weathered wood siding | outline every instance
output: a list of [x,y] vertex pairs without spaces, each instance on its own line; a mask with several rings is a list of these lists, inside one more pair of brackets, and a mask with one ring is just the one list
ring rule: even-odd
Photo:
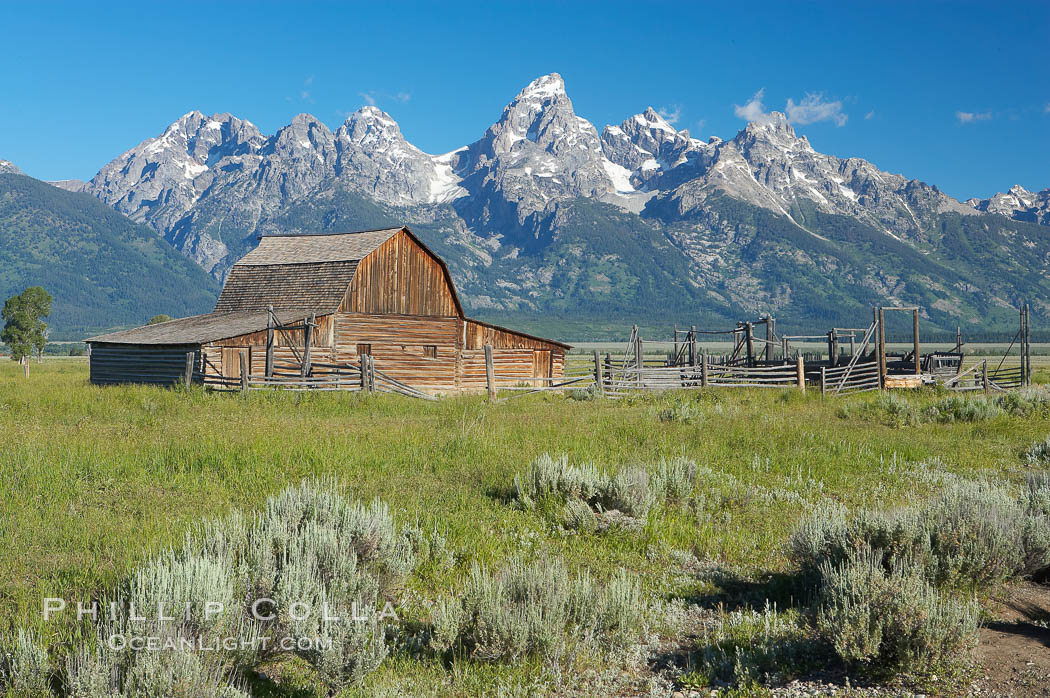
[[356,362],[359,358],[358,345],[368,345],[377,369],[395,379],[421,389],[454,391],[457,386],[457,364],[461,321],[455,317],[433,317],[398,315],[371,315],[356,313],[338,313],[333,320],[334,348],[337,362]]
[[199,345],[140,345],[93,343],[90,359],[89,376],[90,382],[95,384],[146,383],[162,385],[174,385],[184,380],[187,353],[195,352],[195,366],[199,369],[201,352]]
[[410,315],[417,316],[455,316],[459,315],[452,284],[441,263],[429,254],[402,230],[385,242],[359,262],[353,279],[350,284],[340,311],[357,313]]
[[558,343],[527,335],[507,329],[494,326],[475,320],[467,319],[465,323],[464,336],[464,346],[468,349],[482,349],[487,343],[497,349],[503,348],[510,349],[532,349],[558,351],[564,353],[564,347]]

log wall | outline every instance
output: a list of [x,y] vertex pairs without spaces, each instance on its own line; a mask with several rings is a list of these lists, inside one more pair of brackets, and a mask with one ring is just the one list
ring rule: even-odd
[[162,385],[174,385],[184,380],[187,353],[195,352],[195,371],[200,365],[201,348],[197,345],[138,345],[93,343],[90,358],[89,379],[92,384],[146,383]]

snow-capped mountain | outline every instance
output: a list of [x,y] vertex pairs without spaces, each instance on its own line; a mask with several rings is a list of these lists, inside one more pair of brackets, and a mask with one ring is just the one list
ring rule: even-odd
[[[762,115],[729,139],[697,140],[650,108],[600,132],[576,112],[560,75],[553,73],[534,80],[516,95],[477,141],[443,154],[429,154],[408,142],[393,116],[373,106],[361,107],[334,131],[305,113],[270,136],[231,114],[188,114],[102,168],[84,189],[137,221],[145,222],[219,278],[253,245],[259,232],[367,227],[411,220],[448,259],[467,295],[480,308],[533,311],[617,297],[632,308],[630,298],[649,289],[679,287],[684,302],[727,308],[780,309],[795,302],[790,280],[771,288],[749,266],[799,264],[794,273],[810,279],[810,266],[854,279],[840,294],[866,293],[917,304],[914,280],[938,291],[922,301],[946,317],[989,305],[1002,308],[1014,302],[1012,281],[993,293],[980,290],[981,278],[955,272],[975,262],[955,248],[978,227],[1047,223],[1048,190],[1036,195],[1017,188],[988,200],[960,203],[931,185],[883,171],[863,159],[822,155],[777,112]],[[1032,230],[1017,228],[1001,235],[1040,240],[1028,246],[1032,260],[1003,262],[1005,269],[1046,265],[1050,252]],[[872,251],[893,249],[892,258],[874,260]]]
[[1039,192],[1031,192],[1019,185],[1014,185],[1005,193],[998,193],[988,199],[971,198],[966,203],[979,211],[999,214],[1016,220],[1033,222],[1043,225],[1050,225],[1050,187]]

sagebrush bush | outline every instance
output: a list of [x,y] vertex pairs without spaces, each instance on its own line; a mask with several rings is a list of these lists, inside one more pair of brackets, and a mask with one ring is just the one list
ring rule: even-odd
[[652,472],[650,478],[650,486],[658,498],[675,501],[683,501],[692,493],[695,486],[699,468],[695,462],[681,457],[661,460]]
[[943,399],[929,406],[926,411],[928,416],[927,421],[937,421],[946,423],[959,422],[975,422],[993,418],[1000,415],[1002,411],[998,403],[983,396],[970,396],[966,397],[955,395]]
[[532,561],[514,560],[495,573],[477,563],[472,567],[464,590],[457,598],[444,600],[434,607],[430,647],[440,653],[459,647],[476,659],[488,661],[511,661],[527,656],[556,660],[564,655],[572,645],[600,652],[621,649],[637,641],[645,626],[646,609],[638,580],[620,570],[606,584],[599,584],[587,573],[571,577],[564,563],[558,558],[542,557]]
[[976,603],[943,596],[916,571],[910,570],[904,562],[887,565],[882,555],[872,550],[860,549],[835,566],[827,562],[822,568],[822,581],[816,624],[819,634],[847,664],[863,665],[877,671],[895,671],[933,668],[966,661],[977,643],[978,611]]
[[718,681],[728,682],[744,687],[760,683],[777,683],[788,677],[799,675],[813,662],[814,649],[798,610],[782,611],[767,601],[764,610],[742,609],[720,614],[704,625],[696,654],[691,659],[695,666],[693,673],[702,676],[701,684],[708,685]]
[[1024,494],[1025,506],[1029,512],[1035,515],[1050,516],[1050,472],[1046,471],[1027,473]]
[[886,512],[862,510],[851,514],[841,505],[830,504],[819,507],[801,523],[789,539],[789,554],[806,577],[818,577],[825,567],[841,564],[858,550],[867,549],[879,554],[889,569],[903,564],[920,571],[925,581],[938,586],[986,587],[1010,578],[1033,575],[1050,565],[1050,534],[1045,518],[1030,501],[1041,501],[1043,488],[1030,484],[1027,495],[1018,496],[1001,486],[986,482],[961,480],[950,483],[941,494],[922,505]]
[[568,390],[567,393],[569,398],[576,401],[592,401],[601,397],[601,390],[595,385],[591,385],[585,388],[573,388]]
[[845,404],[839,411],[840,416],[847,418],[858,418],[878,421],[882,421],[893,426],[902,426],[918,424],[922,419],[921,411],[909,400],[893,392],[881,392],[872,400],[866,400],[852,401]]
[[[382,602],[418,564],[450,564],[446,540],[435,530],[428,534],[416,525],[398,529],[386,505],[377,499],[368,505],[344,497],[333,482],[305,482],[270,498],[262,512],[247,517],[236,512],[225,518],[206,523],[177,549],[158,555],[133,573],[115,592],[116,616],[104,611],[97,627],[101,650],[75,649],[65,660],[66,692],[72,696],[101,696],[194,695],[230,698],[242,696],[235,679],[288,650],[287,641],[333,692],[376,669],[388,652],[378,611]],[[188,640],[192,647],[218,648],[205,652],[105,651],[105,639],[113,634],[163,638],[181,649]],[[206,602],[222,604],[222,613],[207,613]],[[301,637],[320,641],[301,645],[294,641]],[[229,637],[238,641],[228,648],[222,642]],[[368,619],[351,620],[354,611]],[[253,608],[257,599],[269,600]]]
[[691,402],[679,402],[671,407],[660,411],[658,415],[658,419],[663,422],[678,422],[686,424],[693,424],[699,422],[703,416],[703,412],[698,404]]
[[1045,414],[1050,411],[1050,390],[1043,386],[1033,386],[1009,392],[998,397],[997,403],[1003,411],[1016,416],[1028,416],[1038,413]]
[[516,500],[527,510],[535,508],[540,501],[562,502],[561,521],[566,528],[576,530],[638,529],[654,506],[670,500],[684,500],[694,489],[698,468],[694,462],[681,458],[663,460],[651,470],[640,466],[626,467],[611,475],[590,464],[570,465],[566,455],[556,459],[546,453],[531,463],[526,472],[515,477],[513,485]]
[[7,693],[11,695],[30,698],[49,695],[49,660],[47,652],[37,644],[32,634],[20,629],[13,637],[0,637],[0,693]]
[[596,496],[606,476],[594,466],[586,463],[579,466],[569,464],[568,457],[564,455],[556,459],[545,453],[531,463],[525,474],[514,476],[515,498],[527,508],[534,506],[537,500],[550,497],[575,498],[591,501]]
[[1023,455],[1023,459],[1026,464],[1031,467],[1045,467],[1050,465],[1050,436],[1045,439],[1034,443],[1027,449]]

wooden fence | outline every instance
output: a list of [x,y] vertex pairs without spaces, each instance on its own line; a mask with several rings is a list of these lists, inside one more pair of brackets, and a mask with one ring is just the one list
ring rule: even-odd
[[[710,356],[698,356],[695,365],[667,367],[662,359],[626,354],[614,358],[607,354],[603,359],[596,350],[591,357],[573,355],[566,360],[564,376],[530,379],[508,386],[495,371],[491,347],[485,346],[486,383],[489,399],[508,399],[541,392],[575,390],[589,390],[601,397],[616,398],[647,391],[720,388],[785,388],[806,389],[807,374],[814,383],[818,376],[821,395],[844,395],[880,389],[879,363],[854,361],[839,367],[821,367],[807,373],[804,357],[800,356],[792,363],[750,367],[714,362]],[[274,370],[271,376],[251,374],[245,356],[241,357],[240,378],[223,377],[205,357],[198,368],[194,353],[188,353],[186,379],[216,390],[243,391],[281,389],[295,391],[356,391],[398,394],[428,400],[437,399],[420,389],[393,378],[376,368],[373,357],[364,354],[358,362],[338,363],[312,362],[307,375],[295,368]],[[1022,366],[991,368],[986,360],[952,376],[938,376],[938,382],[950,391],[1002,391],[1023,386]]]
[[216,390],[237,391],[268,390],[279,389],[299,392],[332,391],[350,391],[399,394],[422,399],[437,400],[433,396],[393,378],[375,368],[374,359],[368,355],[363,355],[359,361],[337,364],[311,361],[309,375],[304,376],[303,372],[274,370],[271,376],[250,374],[246,355],[241,354],[240,376],[235,378],[225,377],[220,374],[207,372],[207,362],[201,367],[202,371],[192,370],[191,358],[192,354],[188,354],[186,381],[201,384]]

